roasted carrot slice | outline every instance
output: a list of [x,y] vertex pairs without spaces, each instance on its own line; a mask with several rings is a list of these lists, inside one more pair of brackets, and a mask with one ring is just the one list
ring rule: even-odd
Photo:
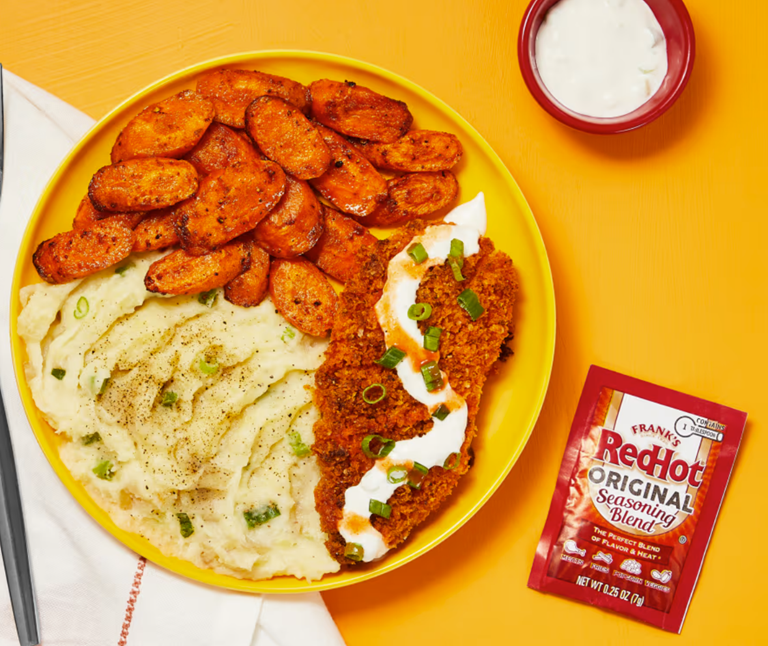
[[250,138],[223,125],[214,122],[208,129],[203,137],[193,150],[186,155],[185,159],[193,165],[201,176],[207,175],[214,171],[246,163],[256,162],[261,158]]
[[384,142],[393,142],[405,135],[413,122],[413,118],[404,102],[392,99],[350,81],[341,82],[324,79],[313,82],[310,87],[312,101],[311,108],[312,114],[317,121],[343,134],[363,139]]
[[214,171],[201,181],[198,193],[174,210],[174,222],[183,248],[192,255],[201,255],[218,248],[225,243],[254,228],[281,199],[285,186],[285,175],[279,166],[269,161],[259,161]]
[[226,284],[224,290],[226,299],[236,305],[243,307],[251,307],[259,305],[267,294],[269,278],[270,258],[268,253],[254,244],[251,254],[251,264],[250,268]]
[[146,218],[141,221],[134,231],[135,239],[133,251],[138,252],[153,251],[165,249],[180,242],[173,220],[173,210],[168,208],[148,213]]
[[454,135],[449,133],[425,130],[412,130],[393,143],[379,143],[371,141],[354,140],[350,142],[377,168],[407,172],[431,172],[451,169],[459,162],[463,154],[463,148],[458,138]]
[[245,128],[245,110],[252,101],[261,96],[275,96],[290,103],[306,113],[309,109],[309,92],[306,86],[286,78],[257,71],[220,69],[206,74],[197,81],[197,92],[211,99],[215,108],[215,121],[237,128]]
[[112,164],[131,159],[153,157],[178,158],[190,151],[201,138],[212,121],[214,114],[214,107],[211,101],[192,91],[186,90],[157,103],[150,105],[129,121],[116,140],[111,153]]
[[323,233],[316,245],[306,253],[305,257],[313,262],[326,273],[344,284],[358,271],[360,266],[356,259],[359,249],[377,244],[377,239],[366,228],[351,218],[347,217],[330,207],[323,206],[324,224]]
[[291,258],[305,253],[315,245],[322,234],[323,228],[321,206],[309,184],[305,181],[286,176],[286,190],[279,203],[254,229],[254,241],[271,255],[280,258]]
[[33,263],[38,273],[47,283],[58,284],[84,277],[117,263],[129,255],[133,246],[134,232],[123,223],[109,218],[102,221],[91,223],[87,228],[73,230],[61,233],[41,243],[33,255]]
[[320,194],[341,210],[347,213],[359,216],[365,216],[375,210],[377,206],[385,200],[387,195],[387,183],[366,158],[356,151],[348,141],[332,130],[317,124],[318,130],[333,154],[333,164],[322,176],[310,181]]
[[310,122],[296,107],[278,98],[267,96],[262,96],[253,101],[246,110],[246,126],[247,132],[266,156],[277,163],[288,173],[299,179],[308,179],[320,176],[327,170],[331,162],[331,153],[323,139]]
[[276,259],[271,264],[269,280],[269,290],[276,309],[293,325],[301,331],[314,336],[328,336],[332,327],[338,303],[338,297],[329,281],[319,269],[307,260],[297,258],[292,260]]
[[458,184],[454,175],[449,171],[418,173],[407,174],[388,181],[388,196],[386,202],[362,221],[367,226],[379,226],[384,227],[397,226],[414,219],[428,216],[446,206],[455,199],[458,193]]
[[89,196],[94,207],[100,211],[122,212],[139,211],[147,211],[171,206],[193,195],[198,188],[198,176],[193,166],[186,161],[162,158],[143,158],[130,160],[101,168],[93,177],[89,186]]
[[128,228],[135,229],[141,220],[146,216],[146,212],[112,213],[99,211],[94,208],[88,196],[85,196],[79,205],[74,218],[72,228],[75,229],[87,229],[91,224],[108,218],[115,222],[119,222]]
[[171,295],[194,294],[222,287],[250,267],[252,244],[250,240],[238,240],[226,245],[220,249],[201,256],[192,256],[182,249],[174,251],[153,263],[145,276],[145,285],[148,291]]

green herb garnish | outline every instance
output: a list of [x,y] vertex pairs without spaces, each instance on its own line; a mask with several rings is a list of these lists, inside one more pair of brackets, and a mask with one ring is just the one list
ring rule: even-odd
[[446,417],[450,414],[450,410],[448,408],[445,404],[440,404],[438,408],[432,413],[432,416],[441,421],[445,420]]
[[99,478],[108,481],[112,479],[115,473],[113,465],[110,460],[103,460],[96,465],[92,470],[95,475]]
[[166,407],[170,407],[178,400],[178,396],[175,392],[171,391],[167,391],[163,393],[163,397],[161,403],[162,406]]
[[244,517],[249,528],[253,528],[259,525],[261,525],[281,515],[279,508],[276,503],[272,502],[270,504],[256,510],[252,510],[244,512]]
[[204,374],[211,375],[216,373],[219,368],[219,365],[217,361],[207,362],[203,359],[200,359],[199,364],[199,368]]
[[419,367],[424,380],[427,391],[430,392],[442,388],[443,384],[442,375],[437,363],[434,361],[429,361],[424,363]]
[[409,307],[407,314],[408,318],[412,320],[421,321],[425,320],[431,316],[432,312],[432,306],[427,303],[415,303]]
[[451,267],[455,280],[460,282],[466,279],[461,272],[462,268],[458,260],[450,256],[448,259],[449,266]]
[[296,331],[292,326],[287,326],[281,337],[282,342],[286,342],[296,337]]
[[428,472],[428,468],[415,461],[413,467],[408,476],[408,485],[416,489],[420,489],[422,483]]
[[89,310],[89,303],[86,297],[79,297],[76,307],[74,311],[74,317],[77,319],[82,319],[88,314]]
[[421,242],[412,245],[408,248],[407,252],[409,256],[413,259],[416,264],[420,264],[428,258],[428,254]]
[[369,512],[387,519],[391,516],[391,506],[387,505],[387,504],[377,500],[371,499],[369,503]]
[[[363,401],[368,404],[375,404],[383,400],[387,393],[386,388],[380,383],[375,383],[368,386],[363,390],[362,397]],[[372,390],[373,394],[369,394]]]
[[186,513],[181,512],[176,514],[178,520],[180,525],[180,533],[183,538],[187,538],[193,534],[195,530],[193,525],[189,517]]
[[480,303],[478,296],[472,289],[465,289],[458,297],[458,303],[464,310],[468,312],[473,321],[477,320],[483,313],[484,309]]
[[460,453],[451,453],[446,459],[444,463],[443,468],[447,470],[453,470],[459,465],[460,461]]
[[429,351],[436,352],[439,350],[439,341],[442,331],[442,329],[438,327],[433,327],[431,326],[427,328],[423,341],[423,347]]
[[311,449],[308,445],[304,443],[299,432],[294,429],[287,434],[289,444],[294,454],[298,457],[303,457],[311,453]]
[[83,437],[82,440],[83,445],[87,446],[100,441],[102,439],[99,433],[95,431],[95,433],[90,434]]
[[[370,458],[378,458],[387,456],[394,448],[396,443],[394,440],[385,438],[379,435],[372,434],[364,437],[361,447],[365,455]],[[371,446],[374,441],[380,443],[379,451],[374,451]]]
[[390,369],[396,367],[399,362],[406,356],[405,352],[395,346],[392,346],[386,350],[383,356],[379,359],[375,360],[375,362],[385,368],[389,368]]
[[406,481],[408,477],[408,470],[406,467],[399,465],[394,465],[388,468],[387,475],[387,479],[389,483],[394,484],[398,484]]
[[213,306],[217,298],[218,293],[218,289],[213,289],[208,291],[200,293],[198,296],[198,301],[202,304],[210,308]]
[[345,547],[344,553],[345,557],[353,561],[359,562],[363,559],[364,553],[364,549],[361,544],[353,543],[347,543]]

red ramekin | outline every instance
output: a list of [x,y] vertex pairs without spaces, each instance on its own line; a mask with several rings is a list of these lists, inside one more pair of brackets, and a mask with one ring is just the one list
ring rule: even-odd
[[523,18],[518,39],[518,55],[521,71],[526,84],[537,102],[551,115],[563,123],[577,129],[596,134],[616,134],[636,129],[649,123],[664,113],[677,99],[685,88],[693,67],[695,55],[695,39],[692,21],[682,0],[645,0],[653,12],[663,31],[666,39],[668,66],[667,73],[658,91],[644,104],[630,113],[618,117],[604,118],[591,117],[574,112],[556,100],[543,83],[538,71],[535,56],[536,37],[547,12],[558,0],[533,0],[528,7]]

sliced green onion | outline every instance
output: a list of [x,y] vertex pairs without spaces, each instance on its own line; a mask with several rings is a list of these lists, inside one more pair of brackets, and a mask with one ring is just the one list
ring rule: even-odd
[[347,543],[345,547],[344,556],[350,560],[358,562],[362,560],[364,555],[364,549],[361,544],[353,543]]
[[[366,435],[362,442],[362,449],[365,455],[370,458],[378,458],[387,456],[394,448],[396,443],[394,440],[388,439],[378,435]],[[381,442],[381,446],[377,452],[374,452],[371,447],[371,443],[375,441]]]
[[296,334],[296,330],[291,326],[287,326],[281,337],[281,339],[284,343],[291,339],[295,338]]
[[117,274],[123,276],[127,270],[133,267],[135,265],[131,262],[130,262],[125,265],[122,266],[115,269],[115,274]]
[[481,304],[477,295],[472,289],[465,289],[458,297],[458,303],[464,310],[468,312],[473,321],[477,320],[483,313],[485,311]]
[[451,241],[450,250],[450,256],[454,258],[459,262],[459,266],[463,268],[464,250],[464,244],[462,240],[453,238]]
[[453,470],[459,465],[460,461],[460,456],[458,452],[449,455],[446,459],[444,463],[443,468],[447,470]]
[[[386,388],[380,383],[375,383],[368,386],[363,390],[362,397],[364,402],[368,404],[376,404],[384,399],[387,393]],[[376,396],[369,397],[368,394],[372,389],[380,389],[380,393]]]
[[107,460],[103,460],[96,465],[92,470],[95,475],[99,478],[105,480],[111,480],[115,474],[111,461]]
[[165,407],[170,407],[178,400],[178,396],[175,392],[171,391],[167,391],[163,394],[163,398],[160,404]]
[[434,352],[438,351],[439,347],[439,341],[442,330],[442,328],[429,326],[426,331],[423,342],[423,347],[428,350]]
[[189,516],[184,512],[175,514],[179,522],[180,526],[180,533],[183,538],[187,538],[193,534],[195,530],[189,517]]
[[461,272],[462,267],[458,260],[452,257],[448,257],[448,262],[452,270],[455,280],[460,282],[466,279]]
[[428,393],[443,387],[442,375],[436,361],[429,361],[423,363],[420,368]]
[[267,505],[257,510],[252,510],[244,512],[244,517],[249,528],[253,528],[259,525],[261,525],[281,515],[279,508],[276,503],[272,502]]
[[432,416],[441,421],[445,420],[446,417],[450,414],[450,410],[448,408],[445,404],[441,404],[432,414]]
[[409,256],[413,259],[416,264],[420,264],[428,259],[428,255],[423,245],[419,242],[414,244],[409,247],[407,252]]
[[77,319],[82,319],[88,314],[89,310],[89,303],[86,297],[79,297],[76,308],[74,311],[74,317]]
[[455,280],[462,281],[465,279],[461,272],[464,265],[464,244],[462,240],[458,239],[452,239],[451,242],[450,253],[447,260],[452,270]]
[[394,484],[404,483],[408,476],[408,470],[404,466],[398,465],[394,465],[388,468],[387,475],[387,479],[389,483]]
[[409,307],[407,314],[409,319],[419,321],[425,320],[431,316],[432,312],[432,305],[425,303],[415,303]]
[[387,519],[391,516],[391,507],[385,503],[377,500],[371,499],[369,503],[369,512]]
[[311,453],[311,449],[308,445],[304,443],[299,432],[294,429],[287,434],[289,444],[294,454],[298,457],[304,457],[310,453]]
[[62,380],[66,374],[66,370],[59,368],[55,368],[51,370],[51,375],[58,380]]
[[405,352],[395,346],[392,346],[386,350],[383,356],[379,359],[375,360],[375,362],[385,368],[394,368],[406,356]]
[[436,361],[432,360],[423,363],[420,368],[422,374],[425,382],[429,382],[441,380],[441,375],[440,370]]
[[83,437],[82,440],[83,445],[87,446],[99,441],[102,439],[99,433],[95,431],[95,433],[90,434]]
[[200,359],[199,364],[199,368],[204,374],[211,375],[216,373],[219,368],[219,365],[217,361],[207,362],[203,359]]
[[428,472],[428,468],[415,461],[413,467],[409,473],[408,478],[408,485],[413,488],[420,489],[423,480],[426,476]]
[[91,387],[91,391],[96,395],[103,395],[105,392],[110,381],[110,377],[105,377],[99,383],[98,379],[99,379],[97,375],[93,375],[90,381]]
[[218,293],[218,289],[213,289],[208,291],[200,293],[198,296],[198,301],[202,304],[210,308],[213,306],[217,298]]

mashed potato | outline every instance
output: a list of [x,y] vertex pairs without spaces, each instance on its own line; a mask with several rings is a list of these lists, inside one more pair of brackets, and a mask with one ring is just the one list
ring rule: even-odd
[[160,297],[145,290],[143,280],[148,266],[162,254],[152,253],[133,257],[129,263],[65,285],[36,284],[23,289],[18,329],[26,344],[29,359],[26,376],[37,406],[52,426],[66,438],[60,454],[67,467],[121,528],[143,535],[165,553],[236,577],[257,579],[286,574],[314,580],[340,567],[327,551],[313,499],[320,472],[307,446],[313,443],[312,429],[316,414],[310,391],[313,371],[321,364],[327,341],[304,335],[288,325],[268,299],[256,308],[241,308],[228,303],[220,293],[212,304],[196,297]]

